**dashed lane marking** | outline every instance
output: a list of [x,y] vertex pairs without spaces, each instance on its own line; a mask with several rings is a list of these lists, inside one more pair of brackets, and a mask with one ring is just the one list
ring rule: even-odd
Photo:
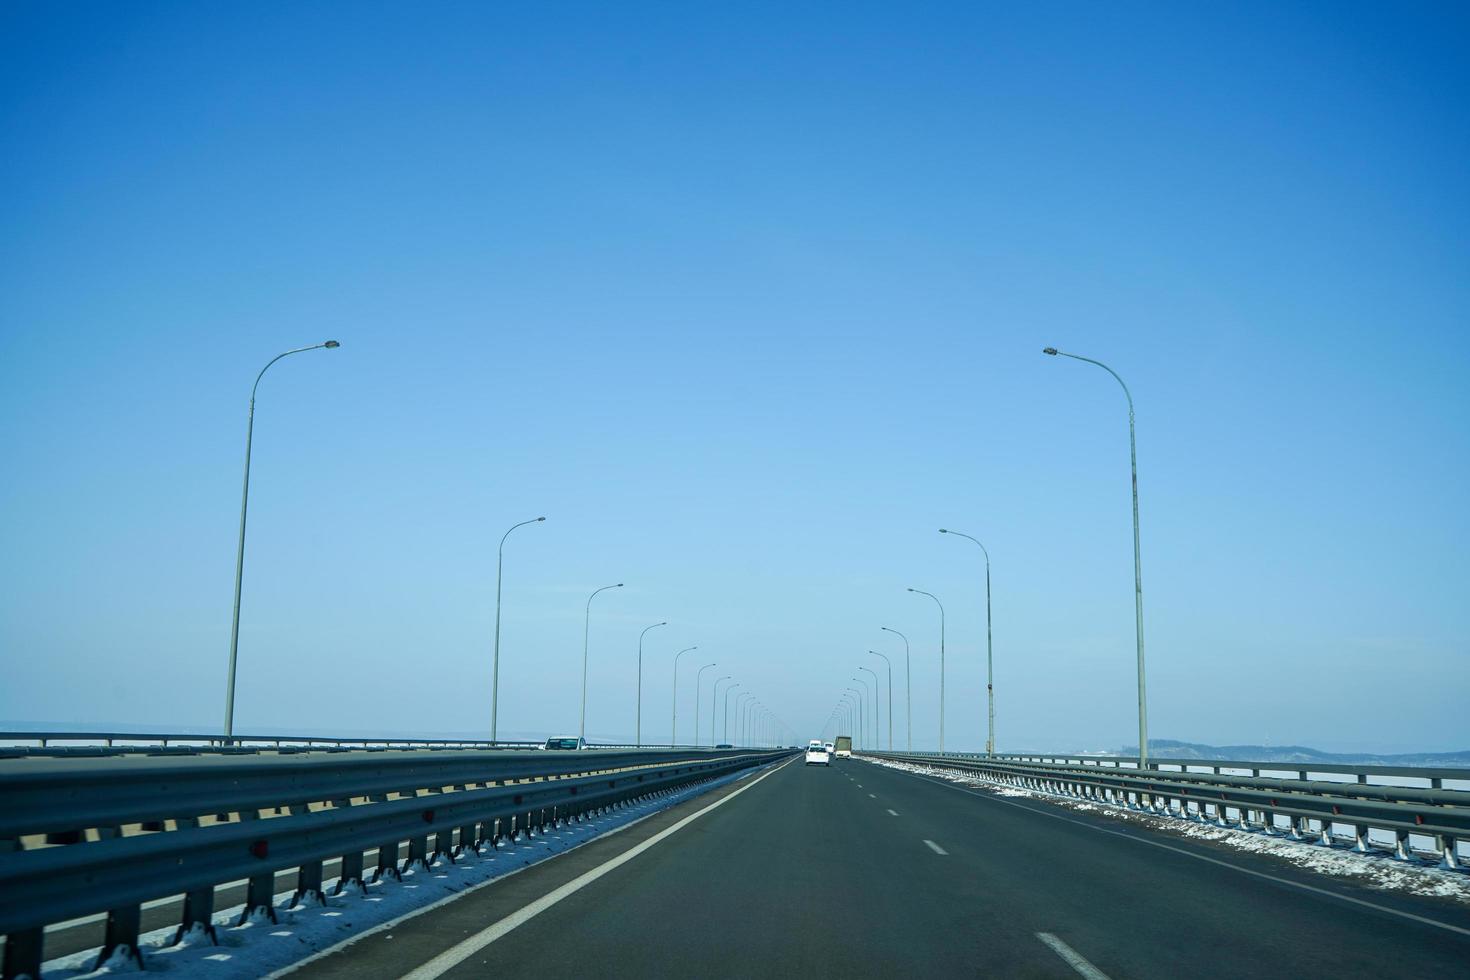
[[1049,947],[1079,974],[1087,980],[1109,980],[1108,976],[1098,969],[1064,942],[1053,934],[1039,931],[1036,935],[1039,940]]
[[946,855],[949,853],[932,840],[924,839],[923,843],[929,847],[932,851],[938,855]]

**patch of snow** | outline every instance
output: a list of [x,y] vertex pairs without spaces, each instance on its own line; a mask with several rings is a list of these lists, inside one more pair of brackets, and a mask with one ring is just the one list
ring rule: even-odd
[[1003,797],[1026,797],[1184,837],[1210,842],[1245,852],[1275,857],[1312,872],[1346,878],[1379,889],[1447,899],[1470,905],[1470,875],[1410,861],[1398,860],[1386,852],[1359,853],[1346,846],[1331,846],[1202,821],[1154,814],[1103,801],[1085,800],[1003,784],[974,773],[866,757],[866,762],[956,783]]
[[[492,849],[486,844],[479,855],[468,851],[452,861],[441,857],[427,869],[420,867],[405,871],[400,882],[390,877],[332,896],[335,879],[323,883],[327,901],[288,908],[294,888],[273,896],[277,921],[273,924],[263,913],[237,926],[244,908],[241,904],[215,913],[212,918],[219,944],[210,943],[202,927],[195,927],[179,945],[170,945],[178,928],[172,925],[142,934],[139,944],[146,973],[175,972],[182,977],[207,974],[214,980],[251,980],[277,971],[375,926],[535,864],[657,812],[747,775],[746,770],[555,828]],[[46,961],[42,972],[45,980],[78,980],[138,972],[132,959],[115,955],[102,965],[96,963],[98,951],[94,949]]]

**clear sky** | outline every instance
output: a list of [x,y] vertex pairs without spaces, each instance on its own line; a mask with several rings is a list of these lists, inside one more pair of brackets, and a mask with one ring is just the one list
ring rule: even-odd
[[7,2],[0,14],[0,722],[216,727],[221,722],[247,400],[255,372],[278,351],[335,337],[343,345],[277,363],[259,390],[235,729],[477,733],[487,730],[497,540],[511,523],[546,514],[506,544],[501,734],[576,732],[585,595],[617,581],[592,607],[590,736],[632,736],[638,631],[665,618],[646,644],[645,737],[667,740],[673,651],[698,643],[681,679],[681,741],[693,725],[693,668],[718,660],[717,674],[731,674],[804,737],[816,734],[870,648],[894,657],[898,743],[904,732],[902,646],[881,625],[911,636],[914,744],[938,742],[938,610],[905,586],[936,592],[947,606],[948,748],[983,745],[984,573],[978,548],[935,531],[955,527],[985,540],[992,554],[998,748],[1112,749],[1137,740],[1126,404],[1102,370],[1040,353],[1049,344],[1108,362],[1136,399],[1152,736],[1382,751],[1468,748],[1470,231],[1469,21],[1463,4],[423,4]]

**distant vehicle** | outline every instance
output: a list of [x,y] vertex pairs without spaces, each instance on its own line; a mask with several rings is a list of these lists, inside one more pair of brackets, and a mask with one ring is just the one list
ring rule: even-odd
[[835,744],[832,742],[825,742],[824,745],[828,753],[830,754],[835,752]]
[[540,748],[544,750],[576,750],[589,748],[583,739],[572,737],[554,737],[548,739]]
[[729,743],[720,743],[715,746],[716,749],[732,749],[733,745]]
[[850,736],[837,736],[835,741],[834,754],[837,758],[850,758],[852,755],[852,741]]
[[828,746],[819,740],[812,740],[807,747],[805,755],[805,765],[819,764],[825,766],[830,765],[830,752]]

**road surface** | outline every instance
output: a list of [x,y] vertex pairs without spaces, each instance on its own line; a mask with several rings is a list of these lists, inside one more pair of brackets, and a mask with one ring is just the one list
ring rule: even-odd
[[1460,905],[1385,894],[1291,868],[1271,859],[1231,852],[1034,801],[1004,798],[858,760],[808,768],[798,762],[749,777],[310,961],[294,977],[466,979],[490,976],[677,977],[1109,977],[1470,977],[1470,917]]

